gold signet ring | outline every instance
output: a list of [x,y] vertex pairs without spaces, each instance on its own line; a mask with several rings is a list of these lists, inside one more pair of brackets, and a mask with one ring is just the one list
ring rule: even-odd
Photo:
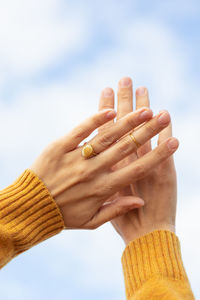
[[87,144],[83,147],[82,152],[82,156],[85,158],[91,158],[93,156],[97,155],[94,150],[92,145],[91,144]]
[[136,139],[133,134],[130,134],[130,136],[132,140],[135,144],[138,149],[141,145],[142,146]]

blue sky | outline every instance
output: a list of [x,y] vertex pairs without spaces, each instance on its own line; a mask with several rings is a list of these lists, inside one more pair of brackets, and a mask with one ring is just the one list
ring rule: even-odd
[[[149,1],[139,0],[110,1],[18,0],[0,1],[0,127],[1,146],[0,151],[0,183],[2,189],[12,182],[25,168],[29,167],[37,156],[48,143],[68,132],[75,125],[96,111],[100,92],[103,87],[110,86],[116,91],[118,79],[127,75],[133,78],[134,88],[141,85],[148,86],[154,113],[164,108],[169,110],[173,119],[174,134],[180,141],[180,148],[175,157],[178,174],[179,191],[177,225],[177,233],[181,241],[184,261],[196,298],[200,298],[199,277],[200,260],[199,251],[200,243],[198,239],[200,232],[199,209],[199,174],[200,163],[199,159],[200,145],[198,138],[199,130],[199,121],[200,41],[199,37],[200,19],[200,1]],[[61,298],[80,300],[84,299],[125,300],[122,271],[120,260],[124,245],[109,223],[95,231],[66,231],[37,246],[10,262],[0,273],[1,295],[3,299],[38,300]]]

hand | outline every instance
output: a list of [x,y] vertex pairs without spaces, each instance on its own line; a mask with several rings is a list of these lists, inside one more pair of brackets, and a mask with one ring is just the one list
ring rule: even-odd
[[[169,230],[175,232],[176,203],[177,199],[176,192],[176,173],[172,155],[170,157],[160,163],[141,179],[137,180],[133,179],[130,185],[128,185],[114,196],[116,198],[124,196],[125,197],[137,196],[144,200],[145,205],[139,208],[132,210],[125,214],[112,220],[112,223],[116,230],[127,244],[133,240],[154,230],[159,229]],[[119,82],[118,95],[118,106],[117,117],[118,121],[126,115],[133,111],[132,82],[130,78],[124,78]],[[126,158],[115,166],[114,170],[119,170],[134,162],[139,164],[140,161],[152,153],[151,142],[149,141],[137,150],[137,153],[133,154]],[[165,144],[167,140],[171,142],[172,149],[175,152],[178,147],[178,141],[171,138],[172,132],[171,124],[160,132],[158,140],[158,148]],[[139,88],[136,92],[136,108],[149,107],[149,100],[147,88]],[[108,97],[101,96],[99,110],[106,108],[104,107],[114,108],[114,94],[112,90],[107,88],[107,95],[110,93]],[[109,130],[109,126],[112,126],[112,122],[110,122],[100,128],[102,134],[105,130]],[[167,119],[167,113],[163,112],[166,119]],[[157,155],[162,155],[160,151]]]
[[[93,145],[95,151],[98,155],[88,159],[83,158],[81,154],[83,147],[78,145],[96,129],[110,120],[114,119],[116,114],[111,110],[105,110],[98,113],[81,124],[67,135],[50,144],[36,160],[30,168],[34,172],[42,179],[59,207],[64,219],[65,226],[68,228],[78,228],[93,229],[110,220],[129,211],[129,210],[143,205],[143,201],[137,197],[128,197],[121,196],[115,201],[105,204],[106,199],[110,197],[130,182],[140,178],[156,165],[171,155],[173,150],[169,149],[167,143],[161,144],[159,148],[140,161],[129,165],[123,169],[112,171],[112,167],[121,160],[135,151],[136,147],[129,135],[122,137],[145,121],[150,120],[148,124],[140,129],[137,136],[141,143],[145,143],[150,138],[162,130],[168,124],[158,123],[158,115],[152,119],[152,112],[148,107],[135,111],[120,119],[117,123],[113,123],[105,133],[101,133],[94,137],[89,143]],[[153,132],[150,128],[154,128]]]

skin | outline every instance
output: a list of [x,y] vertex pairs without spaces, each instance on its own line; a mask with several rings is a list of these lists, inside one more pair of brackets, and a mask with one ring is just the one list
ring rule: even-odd
[[[144,206],[132,210],[127,213],[112,220],[112,224],[116,230],[120,235],[126,244],[154,230],[168,230],[175,232],[176,205],[177,201],[177,193],[176,174],[173,157],[172,155],[155,167],[145,176],[138,180],[132,180],[131,184],[126,186],[109,199],[106,201],[111,201],[120,197],[138,197],[144,200]],[[128,114],[133,110],[133,97],[132,80],[128,76],[119,80],[118,91],[117,121],[119,120]],[[133,154],[127,157],[114,166],[114,170],[119,170],[127,166],[144,158],[152,152],[151,142],[150,140],[145,143]],[[106,108],[114,108],[114,93],[112,89],[106,88],[101,94],[99,108],[99,110]],[[143,107],[149,107],[149,101],[148,90],[144,87],[136,89],[136,109]],[[160,133],[158,137],[158,148],[168,139],[172,136],[172,127],[170,122]],[[99,131],[102,133],[109,130],[109,126],[113,126],[111,121],[101,127]],[[175,148],[178,149],[178,143]]]
[[[156,149],[140,160],[133,162],[124,168],[114,170],[113,166],[137,150],[135,144],[127,133],[145,122],[146,122],[137,133],[137,138],[141,143],[145,143],[169,124],[170,120],[169,114],[165,112],[158,115],[152,118],[152,111],[148,108],[142,108],[123,117],[116,123],[110,122],[115,118],[116,114],[112,109],[103,110],[86,120],[70,132],[70,133],[47,146],[41,154],[31,166],[30,169],[42,179],[61,211],[66,228],[94,229],[106,222],[126,213],[136,207],[140,207],[144,204],[143,200],[138,197],[120,195],[112,201],[106,201],[118,192],[118,191],[147,174],[150,170],[173,154],[178,146],[177,140],[172,138],[162,144]],[[93,131],[107,123],[109,124],[109,129],[96,135],[89,143],[93,145],[94,150],[98,155],[86,160],[81,154],[83,146],[80,145]],[[171,144],[176,145],[171,148]]]

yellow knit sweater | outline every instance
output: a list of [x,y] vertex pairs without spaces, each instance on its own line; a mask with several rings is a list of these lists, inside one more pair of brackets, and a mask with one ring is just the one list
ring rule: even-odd
[[[27,169],[9,186],[0,192],[0,266],[1,268],[17,255],[30,248],[40,242],[60,232],[64,227],[64,223],[60,211],[43,182],[31,170]],[[126,248],[122,257],[122,262],[124,273],[126,292],[127,300],[171,300],[194,299],[187,276],[184,269],[181,257],[180,247],[178,239],[175,234],[168,231],[155,231],[132,242]]]

